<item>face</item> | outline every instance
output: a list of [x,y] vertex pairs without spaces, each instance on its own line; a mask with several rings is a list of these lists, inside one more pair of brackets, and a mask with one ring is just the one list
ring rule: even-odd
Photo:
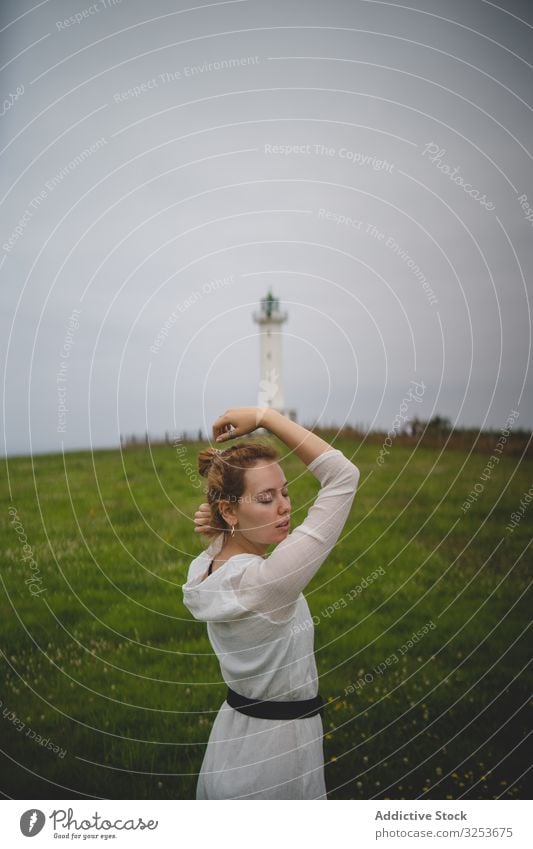
[[[246,486],[245,491],[231,513],[232,521],[236,521],[241,535],[253,544],[268,545],[279,542],[287,537],[290,531],[290,521],[291,505],[284,473],[280,466],[272,461],[260,460],[252,467],[245,470],[244,477]],[[287,522],[283,527],[279,526],[281,522]]]

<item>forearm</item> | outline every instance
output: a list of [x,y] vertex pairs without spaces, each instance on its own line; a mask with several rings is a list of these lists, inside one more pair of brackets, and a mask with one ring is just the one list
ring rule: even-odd
[[331,445],[307,429],[272,409],[266,409],[261,424],[295,453],[304,464],[308,465],[321,454],[332,449]]

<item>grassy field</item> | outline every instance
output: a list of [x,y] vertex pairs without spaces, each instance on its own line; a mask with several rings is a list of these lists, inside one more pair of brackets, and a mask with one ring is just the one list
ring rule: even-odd
[[[531,485],[531,462],[503,454],[466,512],[460,507],[482,477],[489,455],[394,445],[382,468],[376,464],[377,447],[341,438],[336,445],[360,466],[361,480],[344,536],[305,592],[316,622],[315,645],[321,692],[329,702],[324,716],[326,778],[330,799],[431,799],[531,798],[531,656],[530,531],[533,506],[528,506],[512,531],[508,523]],[[192,530],[192,516],[204,493],[185,465],[195,465],[199,444],[188,443],[179,455],[173,445],[142,445],[119,451],[11,458],[3,467],[1,523],[2,547],[0,601],[2,686],[0,712],[3,793],[8,797],[30,799],[75,798],[192,799],[210,727],[226,691],[203,624],[194,621],[182,603],[181,589],[190,562],[204,547]],[[294,456],[281,461],[290,483],[295,525],[302,522],[320,484]]]

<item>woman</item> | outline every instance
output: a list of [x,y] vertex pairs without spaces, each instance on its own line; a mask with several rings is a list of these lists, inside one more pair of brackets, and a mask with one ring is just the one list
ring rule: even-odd
[[[208,480],[208,502],[195,513],[195,532],[216,536],[208,548],[192,562],[183,591],[184,603],[196,619],[207,622],[208,636],[218,659],[229,694],[216,715],[198,779],[196,799],[327,799],[324,775],[322,705],[313,648],[314,630],[310,610],[302,592],[332,550],[348,517],[360,476],[359,469],[324,440],[274,410],[255,407],[229,408],[213,425],[213,435],[218,443],[247,434],[260,425],[281,440],[322,484],[320,490],[303,523],[290,532],[291,503],[276,449],[269,443],[245,440],[224,450],[209,448],[199,454],[198,469]],[[276,546],[270,556],[266,553],[271,544]]]

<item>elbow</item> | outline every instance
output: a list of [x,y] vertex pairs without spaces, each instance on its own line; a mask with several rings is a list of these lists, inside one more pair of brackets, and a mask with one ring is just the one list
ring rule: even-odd
[[360,477],[360,471],[358,467],[346,458],[346,464],[344,469],[337,482],[338,485],[336,491],[338,493],[342,492],[346,495],[350,495],[354,496],[357,490]]
[[360,470],[355,464],[350,461],[347,461],[347,482],[352,486],[354,493],[357,489],[360,477]]
[[345,456],[344,457],[344,462],[340,470],[338,471],[336,479],[337,487],[339,487],[343,490],[345,494],[355,493],[357,489],[360,477],[360,469]]

